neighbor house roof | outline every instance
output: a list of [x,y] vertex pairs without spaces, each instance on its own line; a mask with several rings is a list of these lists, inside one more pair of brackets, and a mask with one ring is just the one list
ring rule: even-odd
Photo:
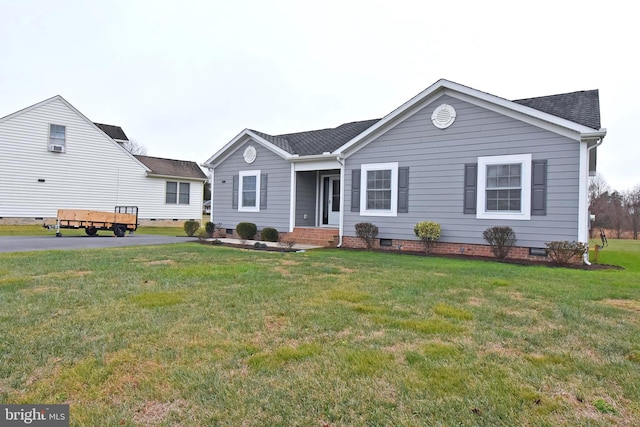
[[156,175],[180,178],[199,179],[205,180],[207,178],[196,162],[161,158],[139,155],[134,155],[138,160],[151,170],[150,175]]
[[129,141],[126,135],[121,127],[112,125],[97,123],[94,122],[94,124],[110,137],[115,140],[120,141]]

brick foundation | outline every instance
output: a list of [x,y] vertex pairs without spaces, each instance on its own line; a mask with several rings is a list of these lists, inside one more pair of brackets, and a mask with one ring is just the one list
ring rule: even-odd
[[[488,245],[436,242],[431,248],[430,253],[434,254],[451,255],[462,255],[495,258],[495,256]],[[381,239],[391,241],[391,246],[380,246],[380,238],[374,240],[373,250],[385,250],[397,252],[425,252],[424,246],[421,241],[415,240]],[[540,256],[530,255],[528,247],[513,247],[509,254],[509,259],[533,261],[541,262],[549,259],[545,256]],[[342,246],[346,248],[367,248],[364,240],[357,237],[349,236],[344,236]]]

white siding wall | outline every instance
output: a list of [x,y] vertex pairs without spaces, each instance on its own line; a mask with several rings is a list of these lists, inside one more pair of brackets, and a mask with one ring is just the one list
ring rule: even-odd
[[[178,205],[164,206],[164,180],[146,177],[146,170],[139,162],[112,140],[58,97],[0,121],[0,218],[54,218],[59,208],[73,208],[112,211],[115,205],[138,205],[141,218],[201,218],[202,184],[192,183],[192,200],[198,202],[186,207]],[[65,153],[48,152],[49,124],[63,125],[66,129]]]

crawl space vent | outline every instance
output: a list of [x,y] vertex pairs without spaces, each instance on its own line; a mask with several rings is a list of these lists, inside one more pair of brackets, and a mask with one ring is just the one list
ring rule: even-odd
[[456,112],[454,108],[447,104],[442,104],[435,109],[431,117],[431,119],[434,125],[435,126],[440,129],[444,129],[452,125],[455,120],[456,116]]

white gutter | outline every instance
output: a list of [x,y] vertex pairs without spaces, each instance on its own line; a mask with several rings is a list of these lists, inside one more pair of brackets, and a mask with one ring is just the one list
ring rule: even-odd
[[[592,135],[598,137],[597,143],[591,146],[587,146],[587,159],[586,172],[588,176],[589,170],[589,163],[590,151],[600,146],[603,142],[604,135],[606,134],[606,129],[605,132],[599,132]],[[589,260],[589,251],[587,250],[583,256],[583,260],[584,264],[590,266],[591,264]],[[587,214],[586,221],[591,221]],[[582,136],[591,136],[585,134]],[[586,241],[587,245],[588,245],[588,240]],[[587,198],[587,204],[589,203]],[[588,205],[587,205],[587,209],[588,209]],[[588,231],[588,224],[587,229]],[[588,182],[588,177],[587,180]]]
[[339,231],[339,241],[337,245],[338,248],[342,247],[343,241],[344,216],[344,200],[345,190],[344,186],[345,180],[345,164],[344,160],[341,156],[337,156],[336,159],[340,165],[340,183],[341,187],[340,196],[340,208]]

